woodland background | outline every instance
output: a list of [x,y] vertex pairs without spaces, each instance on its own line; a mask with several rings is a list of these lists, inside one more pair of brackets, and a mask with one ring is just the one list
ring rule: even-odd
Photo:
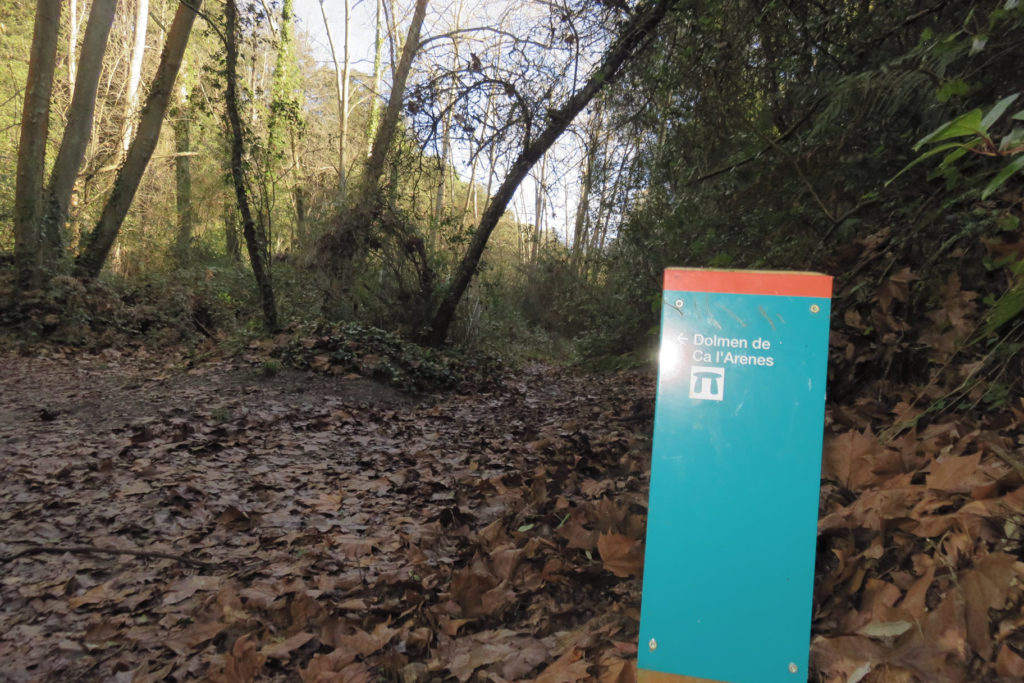
[[[854,2],[628,0],[486,3],[377,0],[373,68],[355,68],[347,23],[330,25],[330,58],[316,52],[289,2],[13,0],[0,7],[0,300],[6,366],[2,562],[18,569],[4,585],[2,652],[15,676],[225,677],[302,676],[303,680],[444,679],[628,680],[643,533],[644,475],[662,269],[671,266],[815,270],[836,276],[814,622],[813,681],[1009,681],[1024,678],[1023,555],[1024,435],[1024,249],[1020,172],[1024,165],[1024,10],[1017,0]],[[218,471],[254,476],[235,451],[264,452],[263,472],[297,465],[278,430],[355,441],[376,454],[331,475],[358,479],[373,471],[413,497],[395,505],[436,507],[436,514],[390,535],[374,511],[342,530],[331,520],[356,503],[329,489],[288,492],[289,483],[252,484],[251,498],[217,507]],[[117,524],[74,484],[114,482],[143,520],[159,505],[209,511],[202,524],[271,553],[258,568],[237,555],[220,574],[208,564],[216,550],[177,528],[182,562],[152,556],[158,576],[113,574],[109,557],[69,552],[56,575],[40,569],[42,542],[77,540],[136,554],[163,542]],[[370,378],[435,401],[404,412],[374,393],[367,405],[293,406],[257,381],[301,383],[292,372]],[[123,411],[124,423],[108,424],[69,398],[88,390],[67,378],[108,388],[124,407],[137,400],[116,390],[160,378],[185,413]],[[274,506],[286,498],[329,519],[299,534]],[[427,439],[435,459],[389,460],[409,433]],[[180,459],[207,453],[219,461],[194,464],[196,483],[172,492]],[[381,571],[341,576],[329,556],[343,530],[345,559]],[[269,404],[246,412],[219,397],[245,386]],[[513,416],[511,431],[476,432],[479,410]],[[32,526],[55,501],[82,507],[43,530]],[[158,624],[152,608],[156,580],[172,587]],[[303,559],[286,571],[283,557],[297,547]]]

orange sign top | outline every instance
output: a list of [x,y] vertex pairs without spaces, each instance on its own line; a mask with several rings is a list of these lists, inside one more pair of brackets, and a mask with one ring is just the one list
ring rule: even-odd
[[833,277],[817,273],[804,272],[699,269],[669,268],[664,271],[664,290],[669,291],[710,292],[751,295],[765,295],[799,297],[831,298]]

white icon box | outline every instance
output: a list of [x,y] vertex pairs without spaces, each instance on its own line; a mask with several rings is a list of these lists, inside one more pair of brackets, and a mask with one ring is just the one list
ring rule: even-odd
[[689,389],[689,397],[693,399],[722,401],[724,397],[724,382],[725,368],[721,367],[691,366]]

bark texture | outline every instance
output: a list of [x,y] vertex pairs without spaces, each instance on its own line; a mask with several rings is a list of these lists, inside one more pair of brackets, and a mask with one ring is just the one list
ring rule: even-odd
[[172,95],[174,84],[201,0],[191,0],[191,4],[179,3],[148,97],[142,109],[136,135],[131,142],[125,161],[119,170],[112,189],[97,224],[86,240],[85,248],[76,261],[76,273],[84,277],[96,277],[102,268],[131,204],[159,138],[162,122]]
[[429,0],[417,0],[414,12],[398,66],[396,70],[387,106],[368,158],[362,180],[358,204],[364,208],[373,204],[379,189],[379,180],[383,173],[385,160],[394,138],[402,108],[406,86],[413,59],[419,50],[419,38],[427,6]]
[[69,216],[69,207],[76,180],[81,167],[92,130],[98,86],[105,52],[116,9],[117,0],[94,0],[90,12],[83,41],[71,105],[61,144],[52,169],[44,201],[44,214],[41,225],[41,247],[44,264],[54,265],[63,256],[64,238],[64,226]]
[[234,0],[228,0],[225,4],[226,34],[226,76],[225,105],[231,136],[231,173],[239,212],[241,216],[243,234],[261,301],[265,328],[271,332],[276,331],[278,327],[275,297],[270,276],[266,245],[257,230],[246,188],[243,160],[244,154],[244,140],[238,104],[237,79],[238,47],[237,39],[238,27],[238,11]]
[[17,164],[14,212],[15,260],[19,286],[36,286],[41,283],[40,240],[39,219],[41,214],[43,179],[53,77],[55,67],[62,0],[38,0],[37,4],[22,118],[22,123]]

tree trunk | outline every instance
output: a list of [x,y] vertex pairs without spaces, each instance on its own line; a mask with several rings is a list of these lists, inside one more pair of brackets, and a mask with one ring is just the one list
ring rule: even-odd
[[576,213],[570,251],[570,263],[573,270],[577,275],[582,275],[582,269],[581,265],[588,240],[589,212],[589,206],[590,196],[593,184],[594,168],[600,143],[599,137],[602,125],[602,119],[599,105],[590,123],[588,139],[585,146],[585,154],[583,162],[581,188]]
[[[445,102],[442,117],[442,145],[439,160],[439,179],[435,195],[434,218],[434,229],[431,236],[431,248],[433,249],[440,227],[443,214],[446,177],[449,167],[448,162],[451,151],[451,128],[453,115],[452,110],[454,103],[454,92],[451,92]],[[459,44],[457,38],[453,38],[451,72],[457,74],[459,67]],[[462,5],[460,1],[456,6],[455,11],[454,32],[460,30]],[[454,186],[454,182],[450,184]]]
[[[376,0],[376,9],[374,47],[373,88],[371,95],[370,110],[368,118],[366,140],[373,140],[379,127],[380,113],[380,102],[379,93],[382,77],[382,67],[383,37],[382,25],[383,21],[383,0]],[[367,153],[369,156],[370,149]]]
[[67,56],[68,77],[69,89],[73,92],[76,87],[77,71],[77,64],[76,57],[78,36],[80,27],[78,13],[78,0],[70,0],[69,7],[68,51]]
[[141,76],[146,40],[146,35],[148,26],[149,0],[137,0],[134,34],[134,38],[130,62],[124,113],[125,118],[122,131],[121,150],[123,159],[127,157],[133,134],[135,117],[138,107]]
[[454,274],[453,279],[431,322],[430,328],[422,332],[421,339],[430,345],[442,345],[445,341],[457,307],[476,272],[488,240],[517,189],[532,167],[565,131],[571,121],[618,72],[622,65],[647,43],[653,33],[666,14],[682,0],[650,0],[639,5],[617,39],[609,48],[598,67],[580,90],[573,94],[560,109],[549,111],[547,127],[519,154],[483,215],[467,251]]
[[535,177],[535,205],[534,209],[535,219],[533,241],[532,239],[530,262],[535,265],[538,262],[541,245],[543,241],[543,234],[544,216],[546,209],[546,175],[547,159],[546,154],[542,154],[540,162],[541,162],[539,177]]
[[186,89],[182,86],[173,126],[175,141],[175,177],[177,228],[175,252],[176,259],[181,266],[188,263],[190,254],[193,229],[190,141],[190,122]]
[[419,37],[427,6],[429,0],[417,0],[400,61],[394,75],[392,87],[385,113],[375,138],[354,198],[349,201],[351,208],[332,232],[324,236],[322,246],[328,255],[325,265],[333,272],[329,275],[337,281],[346,279],[348,264],[363,251],[370,234],[370,227],[379,202],[380,180],[384,170],[386,157],[394,138],[401,113],[405,89],[414,56],[419,51]]
[[117,4],[116,0],[93,0],[84,36],[73,96],[61,144],[52,169],[44,201],[44,213],[40,227],[42,256],[44,267],[55,267],[63,255],[64,227],[68,219],[71,198],[91,134],[95,111],[97,90],[105,51]]
[[395,72],[387,106],[380,127],[374,140],[361,183],[358,205],[364,210],[373,203],[384,167],[385,158],[393,140],[402,109],[406,84],[411,68],[413,59],[419,49],[419,37],[427,6],[429,0],[417,0],[414,12],[398,66]]
[[84,277],[95,277],[99,274],[127,213],[158,140],[164,115],[170,101],[174,84],[201,0],[191,0],[191,4],[179,3],[150,91],[140,115],[137,132],[129,147],[124,163],[118,171],[114,184],[97,224],[86,240],[86,245],[76,262],[76,271]]
[[290,247],[295,248],[298,244],[305,243],[306,237],[307,208],[305,196],[306,192],[303,185],[306,181],[306,174],[302,159],[297,152],[294,126],[290,131],[290,149],[292,165],[294,171],[292,193],[295,215],[295,228],[291,236]]
[[240,245],[238,237],[238,218],[237,203],[230,201],[225,201],[223,209],[225,236],[225,246],[228,257],[233,261],[237,263],[241,263],[241,256]]
[[243,167],[244,141],[238,105],[237,80],[238,45],[238,11],[234,0],[228,0],[225,4],[226,34],[226,76],[225,107],[231,133],[231,173],[250,262],[261,300],[265,327],[269,333],[278,330],[276,306],[273,289],[268,270],[267,249],[256,229],[247,193]]
[[342,59],[339,61],[324,3],[324,0],[320,0],[321,13],[335,71],[339,131],[338,154],[338,206],[341,207],[345,202],[347,191],[347,159],[350,55],[349,45],[350,37],[350,0],[344,0],[344,38]]
[[15,263],[19,286],[39,286],[42,278],[40,258],[41,252],[39,219],[41,215],[43,180],[53,78],[56,66],[56,55],[62,0],[38,0],[37,4],[23,108],[20,139],[17,163],[14,211]]

